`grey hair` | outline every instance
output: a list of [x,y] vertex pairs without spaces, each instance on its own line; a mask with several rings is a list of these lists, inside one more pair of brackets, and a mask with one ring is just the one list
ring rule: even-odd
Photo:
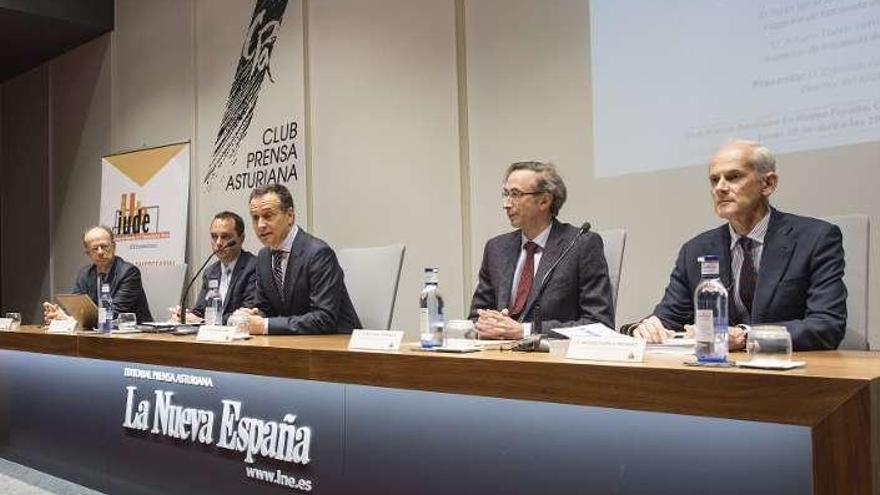
[[746,158],[746,162],[753,167],[754,170],[760,174],[764,174],[776,171],[776,158],[768,148],[755,141],[747,140],[733,140],[726,145],[733,146],[748,147],[750,152]]
[[82,237],[83,245],[86,246],[86,237],[89,232],[96,229],[105,231],[108,235],[110,239],[111,243],[115,243],[115,236],[111,228],[107,226],[103,225],[95,225],[88,228],[83,232]]
[[553,198],[551,206],[551,214],[555,218],[558,214],[566,200],[567,196],[567,190],[563,180],[554,164],[535,161],[525,161],[513,163],[509,166],[505,175],[505,182],[513,171],[524,170],[531,170],[539,175],[537,187],[539,192],[545,192],[551,194]]

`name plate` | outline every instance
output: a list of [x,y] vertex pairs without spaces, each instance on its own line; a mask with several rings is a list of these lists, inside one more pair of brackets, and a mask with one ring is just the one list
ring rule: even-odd
[[348,350],[366,350],[389,351],[395,351],[399,350],[403,336],[403,331],[356,330],[355,330],[354,330],[349,341]]
[[196,340],[206,342],[230,342],[235,340],[237,328],[234,326],[203,325],[199,327]]
[[5,331],[12,330],[13,319],[11,318],[0,318],[0,331]]
[[55,319],[50,322],[47,332],[55,334],[69,334],[73,333],[76,329],[78,322],[74,319]]
[[640,362],[644,361],[645,341],[641,339],[623,338],[577,337],[570,341],[566,358],[580,360],[588,360],[622,362]]

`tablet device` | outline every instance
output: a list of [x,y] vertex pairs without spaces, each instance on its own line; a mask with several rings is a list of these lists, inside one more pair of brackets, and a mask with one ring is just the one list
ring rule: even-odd
[[66,313],[78,321],[81,329],[86,330],[94,329],[97,325],[98,317],[98,308],[87,294],[59,294],[55,296],[57,300]]

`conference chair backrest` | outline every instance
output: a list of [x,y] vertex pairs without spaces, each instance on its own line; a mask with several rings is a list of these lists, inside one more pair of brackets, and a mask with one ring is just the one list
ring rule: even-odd
[[365,329],[380,330],[390,330],[401,270],[406,247],[402,243],[386,246],[367,248],[352,248],[339,250],[337,255],[345,276],[345,283],[353,304],[362,324]]
[[[178,265],[155,265],[140,266],[142,284],[147,297],[150,310],[155,321],[164,321],[169,317],[168,308],[178,305],[181,291],[183,287],[187,264]],[[198,286],[198,282],[194,285]]]
[[825,220],[836,225],[841,229],[845,261],[845,270],[844,281],[847,288],[847,315],[846,334],[838,349],[859,350],[875,349],[880,347],[879,335],[869,335],[867,323],[868,307],[869,247],[869,220],[866,215],[858,214],[826,217]]
[[621,276],[622,264],[625,247],[626,235],[626,231],[622,229],[611,229],[597,232],[603,240],[604,248],[604,253],[608,267],[610,281],[612,286],[613,305],[616,313],[616,309],[618,298],[618,290]]

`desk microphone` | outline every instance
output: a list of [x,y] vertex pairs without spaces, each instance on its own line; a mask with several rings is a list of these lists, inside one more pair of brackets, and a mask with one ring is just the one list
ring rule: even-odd
[[218,253],[224,251],[237,245],[238,241],[234,239],[216,251],[212,251],[208,258],[204,262],[185,287],[181,293],[179,309],[179,320],[181,325],[186,325],[186,321],[185,317],[186,313],[185,300],[189,289],[205,268],[209,261]]
[[[568,253],[572,250],[579,238],[591,230],[591,225],[588,221],[583,223],[579,231],[547,271],[542,279],[538,290],[535,297],[535,301],[531,312],[533,316],[531,335],[523,339],[514,346],[512,350],[527,352],[549,352],[549,343],[543,340],[542,327],[541,302],[541,298],[551,276],[559,264],[567,257]],[[518,320],[522,323],[527,312],[523,312]]]

